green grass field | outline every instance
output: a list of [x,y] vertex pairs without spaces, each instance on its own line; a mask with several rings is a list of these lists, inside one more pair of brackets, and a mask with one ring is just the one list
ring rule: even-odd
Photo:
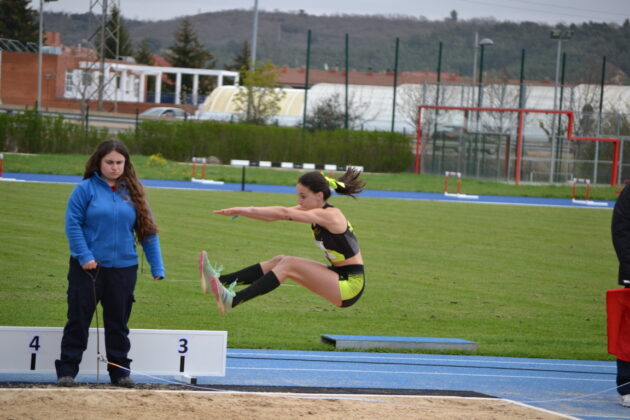
[[[350,309],[339,309],[290,281],[269,294],[238,307],[227,316],[219,316],[212,299],[198,290],[197,253],[204,248],[230,271],[281,253],[323,260],[319,250],[313,245],[309,225],[286,222],[267,223],[241,218],[235,220],[211,214],[212,209],[242,205],[293,205],[293,195],[234,192],[192,191],[149,189],[148,194],[159,228],[168,278],[162,281],[152,281],[146,262],[137,287],[130,328],[228,330],[228,345],[233,348],[254,348],[331,350],[320,342],[320,334],[342,334],[453,337],[477,341],[479,355],[612,360],[606,352],[605,290],[616,287],[617,262],[610,242],[610,210],[528,207],[336,197],[330,202],[342,208],[355,227],[366,263],[367,285],[362,299]],[[64,326],[68,249],[63,230],[65,204],[72,185],[18,183],[0,182],[0,242],[0,324],[23,326]]]

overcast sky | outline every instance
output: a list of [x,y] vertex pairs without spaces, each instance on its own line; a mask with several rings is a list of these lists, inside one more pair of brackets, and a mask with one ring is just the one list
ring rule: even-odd
[[[303,10],[307,13],[316,15],[331,14],[365,14],[423,16],[431,20],[442,19],[448,16],[452,10],[456,10],[460,19],[493,17],[498,20],[543,22],[548,24],[565,23],[577,23],[590,21],[623,23],[626,18],[630,17],[630,0],[439,0],[283,0],[258,0],[258,10],[287,12]],[[127,18],[143,20],[158,20],[207,12],[231,9],[253,9],[256,0],[120,0],[122,15]],[[74,13],[84,13],[89,11],[89,6],[92,0],[54,0],[44,4],[45,11],[62,11]],[[37,1],[33,0],[32,8],[36,9],[40,6]]]

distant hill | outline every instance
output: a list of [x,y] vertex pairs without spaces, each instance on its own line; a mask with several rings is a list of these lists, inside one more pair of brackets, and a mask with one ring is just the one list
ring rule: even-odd
[[[437,71],[439,41],[443,43],[442,71],[456,72],[464,76],[472,76],[475,32],[479,33],[479,39],[490,38],[495,44],[485,48],[484,67],[490,77],[518,79],[520,74],[521,50],[526,49],[525,78],[532,80],[553,80],[555,76],[557,41],[550,38],[551,26],[530,22],[501,22],[488,19],[430,21],[421,17],[340,15],[316,16],[303,13],[259,12],[257,56],[260,61],[270,60],[276,65],[293,67],[304,66],[306,59],[307,29],[312,30],[311,63],[312,68],[345,67],[344,45],[345,33],[349,34],[349,61],[351,69],[376,72],[394,70],[395,38],[400,38],[399,71]],[[574,33],[573,39],[563,42],[563,50],[566,54],[566,81],[600,83],[603,55],[607,57],[607,81],[618,83],[630,83],[630,24],[627,19],[623,25],[592,23],[573,25]],[[234,55],[241,49],[244,41],[252,38],[252,11],[229,10],[188,16],[201,41],[217,59],[219,67],[232,63]],[[146,38],[154,52],[162,54],[172,43],[181,18],[159,21],[124,20],[124,24],[136,46]],[[88,27],[88,14],[45,13],[45,30],[61,32],[64,45],[76,45],[89,38]]]

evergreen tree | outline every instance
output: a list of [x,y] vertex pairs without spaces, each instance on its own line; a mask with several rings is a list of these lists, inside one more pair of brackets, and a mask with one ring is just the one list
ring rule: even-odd
[[128,31],[125,27],[117,5],[112,8],[111,14],[106,24],[105,57],[111,59],[116,59],[123,56],[133,56],[133,50]]
[[38,12],[29,8],[30,0],[0,0],[0,37],[4,38],[17,40],[24,43],[29,42],[38,43],[38,38],[39,30],[37,18]]
[[[202,69],[215,68],[216,62],[214,56],[201,45],[189,19],[184,18],[175,34],[175,43],[169,47],[166,57],[173,67],[181,67]],[[199,93],[206,94],[213,88],[212,81],[207,78],[201,78],[199,82]],[[184,75],[182,78],[182,93],[191,93],[192,89],[193,79],[191,75]],[[174,83],[174,76],[169,74],[169,79]]]
[[150,65],[154,65],[153,53],[152,52],[148,40],[144,39],[139,45],[136,49],[135,56],[136,62],[140,64]]
[[243,42],[243,46],[240,52],[236,53],[233,58],[233,63],[225,66],[225,70],[230,70],[239,71],[239,78],[241,81],[244,80],[246,72],[250,70],[251,54],[248,40]]

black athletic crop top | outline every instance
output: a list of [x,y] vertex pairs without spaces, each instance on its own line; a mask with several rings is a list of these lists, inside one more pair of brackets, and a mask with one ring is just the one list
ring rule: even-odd
[[[357,239],[353,232],[353,228],[349,220],[347,228],[344,233],[336,234],[332,233],[322,226],[315,224],[311,225],[316,245],[323,250],[325,256],[331,263],[343,261],[354,256],[360,252]],[[334,207],[326,202],[323,208]]]

